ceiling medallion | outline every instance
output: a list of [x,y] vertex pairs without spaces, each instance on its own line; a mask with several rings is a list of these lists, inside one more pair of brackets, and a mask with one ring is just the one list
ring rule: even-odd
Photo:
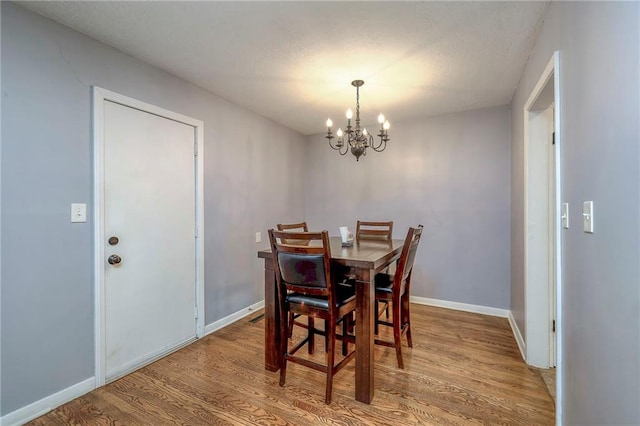
[[385,118],[383,114],[378,115],[378,123],[381,125],[377,136],[381,139],[376,143],[372,135],[367,132],[366,128],[360,128],[360,120],[359,89],[364,84],[364,80],[355,80],[351,83],[356,89],[356,112],[355,127],[352,127],[351,122],[353,115],[352,109],[348,109],[346,113],[347,123],[346,129],[344,133],[340,127],[336,132],[337,142],[332,143],[333,136],[331,128],[333,123],[330,118],[326,120],[327,132],[326,137],[331,148],[338,151],[341,155],[345,155],[350,148],[352,154],[359,160],[360,156],[365,156],[368,148],[370,148],[377,152],[382,152],[386,147],[386,143],[390,140],[388,136],[388,130],[391,124]]

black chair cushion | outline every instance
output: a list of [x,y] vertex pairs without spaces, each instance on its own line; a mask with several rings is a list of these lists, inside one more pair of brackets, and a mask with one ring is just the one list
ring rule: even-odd
[[388,274],[380,273],[375,275],[375,288],[376,292],[392,293],[393,289],[393,282],[394,276]]
[[[327,297],[310,296],[300,293],[291,293],[286,296],[286,301],[289,303],[307,305],[314,308],[328,310],[329,306]],[[336,291],[337,294],[336,307],[341,306],[351,301],[355,298],[354,288],[337,286]]]
[[314,287],[327,288],[324,266],[324,255],[303,255],[291,253],[278,253],[278,260],[282,278],[287,283],[297,285],[301,285],[309,287]]

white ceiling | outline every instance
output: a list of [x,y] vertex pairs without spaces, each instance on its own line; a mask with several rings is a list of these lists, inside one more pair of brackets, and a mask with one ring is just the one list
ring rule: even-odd
[[344,126],[344,110],[355,109],[355,89],[349,83],[356,78],[366,82],[361,89],[361,116],[364,124],[375,123],[378,112],[384,112],[392,124],[404,119],[509,104],[532,48],[548,2],[356,2],[266,2],[249,2],[61,1],[37,2],[25,1],[21,5],[168,72],[306,135],[325,132],[324,123],[329,115],[337,126]]

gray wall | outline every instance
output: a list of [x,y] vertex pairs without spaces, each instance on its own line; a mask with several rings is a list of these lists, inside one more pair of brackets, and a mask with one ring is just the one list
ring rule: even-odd
[[[1,390],[1,414],[5,414],[75,384],[94,375],[92,223],[71,224],[69,219],[71,202],[86,202],[92,215],[91,85],[95,85],[205,121],[205,291],[207,324],[263,299],[262,272],[255,250],[266,245],[254,243],[254,232],[266,229],[284,217],[304,217],[304,200],[298,198],[304,187],[304,170],[294,165],[304,161],[305,139],[300,135],[96,41],[5,1],[1,3],[2,59],[2,188]],[[278,187],[277,195],[269,189]]]
[[[323,134],[310,138],[307,155],[307,219],[311,228],[324,228],[337,236],[339,226],[347,224],[354,232],[356,220],[394,220],[394,238],[404,238],[410,225],[424,224],[425,230],[416,260],[411,295],[499,308],[509,309],[510,245],[510,112],[508,107],[499,107],[394,123],[390,131],[391,142],[383,153],[371,152],[357,162],[350,153],[342,157],[329,148]],[[362,112],[375,120],[375,111],[367,111],[365,102]]]
[[[587,425],[640,424],[640,287],[639,116],[639,29],[640,16],[638,3],[594,3],[552,2],[536,44],[512,102],[512,274],[511,307],[520,329],[524,330],[523,205],[523,108],[527,98],[555,50],[560,51],[562,135],[562,200],[570,205],[570,228],[562,232],[564,279],[562,290],[562,341],[563,363],[559,380],[564,389],[564,400],[559,408],[566,424]],[[582,201],[594,200],[595,234],[587,234],[582,231]]]

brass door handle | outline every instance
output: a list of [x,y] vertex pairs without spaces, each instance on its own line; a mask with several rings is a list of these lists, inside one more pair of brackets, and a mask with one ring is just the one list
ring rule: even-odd
[[113,254],[109,256],[107,260],[109,264],[114,265],[120,264],[122,260],[122,258],[116,254]]

